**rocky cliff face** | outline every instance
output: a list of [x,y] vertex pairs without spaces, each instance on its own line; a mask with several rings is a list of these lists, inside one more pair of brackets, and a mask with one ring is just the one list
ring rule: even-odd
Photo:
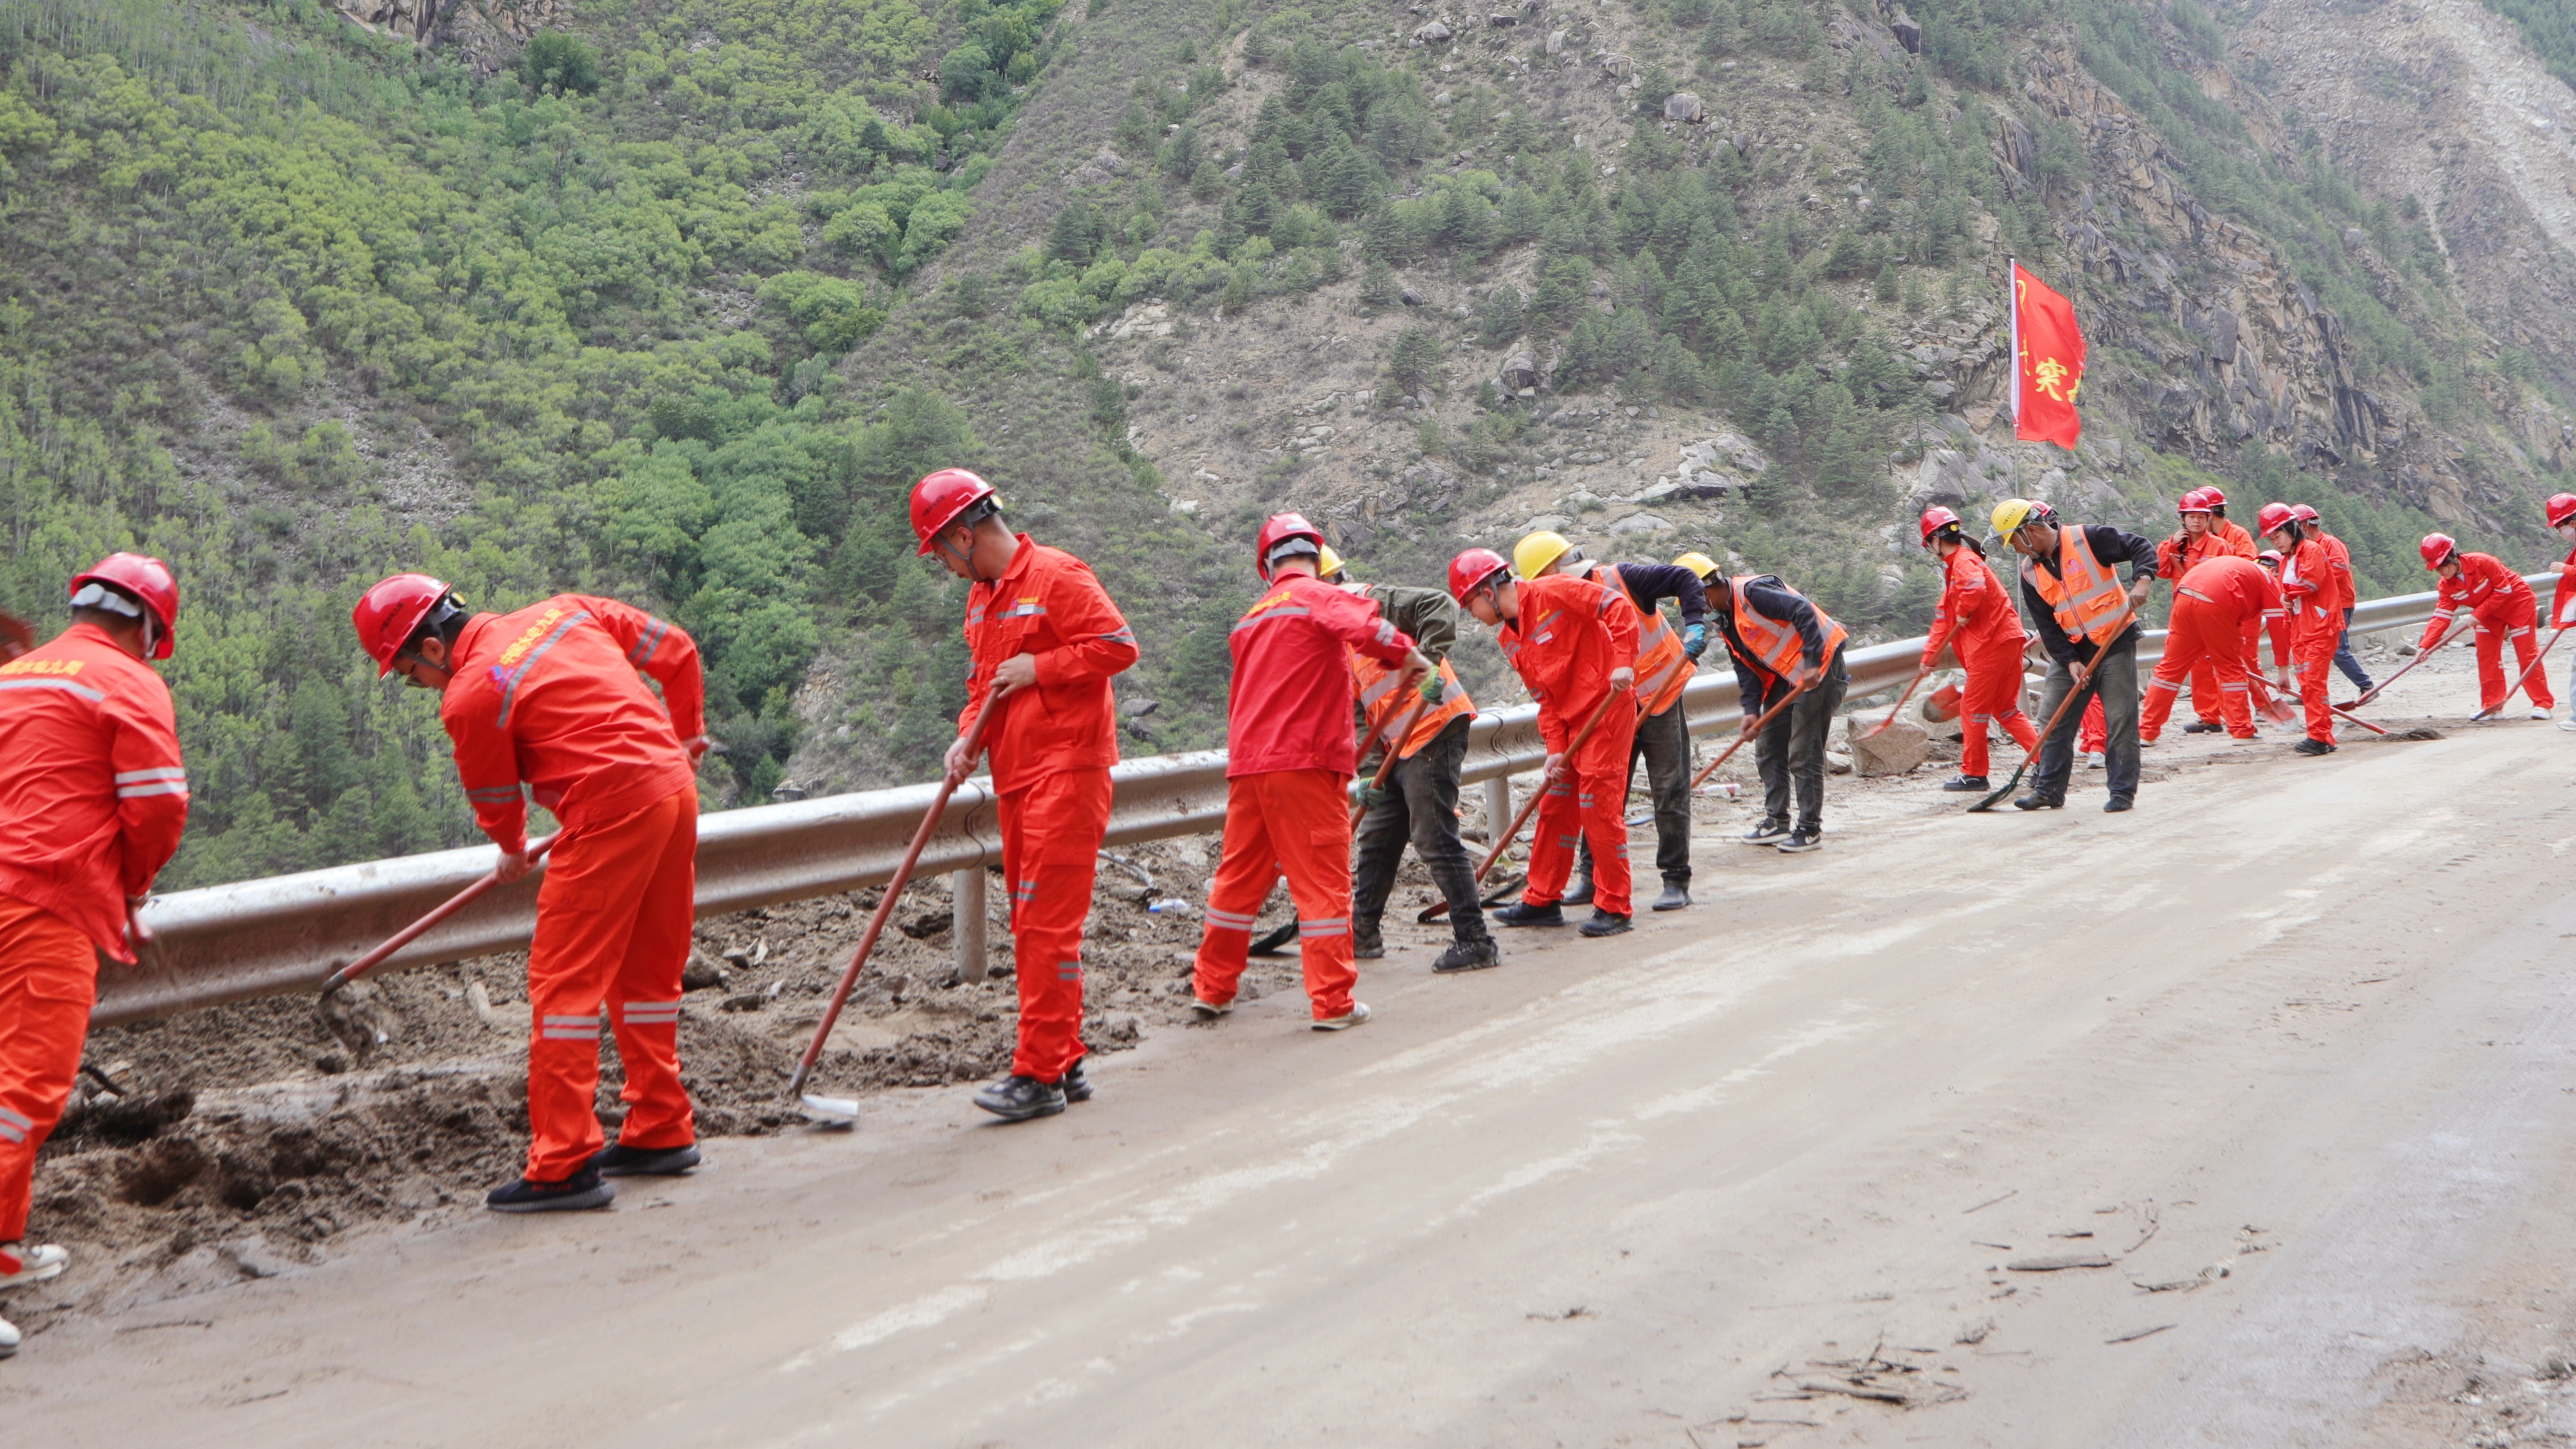
[[533,32],[570,21],[573,0],[327,0],[332,7],[352,21],[373,30],[412,39],[416,44],[450,46],[487,74],[507,64]]

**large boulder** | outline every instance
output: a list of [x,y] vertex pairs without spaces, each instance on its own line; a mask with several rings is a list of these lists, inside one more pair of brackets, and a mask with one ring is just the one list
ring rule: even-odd
[[1884,716],[1873,713],[1862,713],[1845,716],[1845,744],[1858,774],[1866,778],[1902,774],[1922,766],[1930,755],[1930,736],[1923,727],[1901,717],[1890,722],[1883,732],[1873,733]]
[[1669,95],[1664,104],[1664,116],[1669,121],[1685,123],[1697,123],[1703,118],[1703,107],[1701,99],[1693,93],[1682,92]]
[[1416,29],[1412,34],[1413,39],[1417,44],[1431,45],[1443,43],[1451,39],[1453,33],[1448,25],[1437,20],[1433,20]]

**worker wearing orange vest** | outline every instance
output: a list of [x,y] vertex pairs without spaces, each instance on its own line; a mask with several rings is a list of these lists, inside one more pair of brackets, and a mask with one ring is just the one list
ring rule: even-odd
[[2357,607],[2357,586],[2347,545],[2341,539],[2325,530],[2319,510],[2305,503],[2290,505],[2304,538],[2317,542],[2324,550],[2338,601],[2325,607],[2338,608],[2340,623],[2333,666],[2365,694],[2375,686],[2351,648],[2349,641],[2349,623]]
[[1947,792],[1982,792],[1988,789],[1988,731],[1998,724],[2007,731],[2027,757],[2037,746],[2037,729],[2021,710],[2022,658],[2027,642],[2014,601],[1978,543],[1964,534],[1960,517],[1948,507],[1933,506],[1921,518],[1922,544],[1942,561],[1945,584],[1919,667],[1928,674],[1948,645],[1966,675],[1959,704],[1962,730],[1960,776],[1942,785]]
[[[60,1119],[77,1077],[95,994],[98,957],[135,961],[129,918],[179,844],[190,803],[170,692],[147,661],[169,658],[180,599],[171,571],[158,558],[119,552],[69,581],[72,622],[62,634],[0,665],[0,1291],[49,1279],[63,1272],[70,1254],[58,1245],[25,1246],[37,1152]],[[0,1358],[17,1350],[19,1331],[0,1319]]]
[[[1450,592],[1477,620],[1497,630],[1498,644],[1539,706],[1539,731],[1548,751],[1523,900],[1496,912],[1495,919],[1508,926],[1535,927],[1564,925],[1561,903],[1580,835],[1592,845],[1596,873],[1595,913],[1579,929],[1587,937],[1610,936],[1631,930],[1632,909],[1624,814],[1626,773],[1637,716],[1633,696],[1638,630],[1636,611],[1621,594],[1592,581],[1561,574],[1516,581],[1506,560],[1489,549],[1464,550],[1450,562]],[[1575,738],[1597,714],[1599,722],[1578,749]]]
[[1012,1122],[1053,1115],[1094,1095],[1084,1070],[1082,937],[1112,803],[1111,769],[1119,758],[1112,678],[1139,657],[1132,629],[1083,561],[1010,529],[991,484],[964,469],[941,469],[916,483],[909,510],[920,548],[970,585],[963,626],[972,661],[966,706],[943,764],[951,782],[962,782],[976,765],[965,739],[984,710],[996,711],[981,741],[991,757],[1020,1015],[1010,1073],[975,1096],[976,1106]]
[[2537,614],[2536,596],[2522,579],[2490,554],[2461,553],[2449,535],[2427,534],[2418,548],[2426,567],[2441,576],[2434,610],[2418,649],[2430,648],[2450,630],[2457,611],[2465,606],[2472,615],[2481,688],[2481,713],[2491,715],[2501,710],[2513,686],[2499,664],[2503,641],[2511,637],[2520,669],[2529,671],[2523,685],[2533,704],[2532,719],[2549,719],[2554,703],[2544,668],[2534,664],[2541,650],[2533,633]]
[[[1624,781],[1632,781],[1639,758],[1646,764],[1657,835],[1657,865],[1663,888],[1651,909],[1668,912],[1690,906],[1690,739],[1681,697],[1695,670],[1694,646],[1704,649],[1706,633],[1705,591],[1699,577],[1687,567],[1636,563],[1608,564],[1591,561],[1559,534],[1543,530],[1524,537],[1514,549],[1515,573],[1523,579],[1561,573],[1587,578],[1620,593],[1638,613],[1637,696],[1641,712]],[[1578,843],[1577,880],[1560,904],[1584,905],[1593,899],[1592,862],[1588,844]],[[1664,598],[1678,601],[1682,626],[1676,630],[1659,608]]]
[[1743,711],[1750,720],[1795,691],[1795,702],[1776,716],[1754,741],[1755,763],[1765,790],[1765,815],[1740,842],[1795,854],[1820,849],[1827,733],[1849,687],[1843,656],[1847,632],[1819,607],[1772,574],[1713,579],[1708,588],[1709,602],[1732,657]]
[[[470,614],[446,583],[417,573],[382,579],[356,603],[352,626],[379,670],[440,693],[439,710],[476,823],[502,850],[497,875],[505,885],[529,873],[523,788],[562,823],[563,835],[546,865],[528,963],[530,1149],[523,1177],[486,1195],[489,1209],[517,1213],[604,1208],[615,1196],[606,1176],[683,1174],[699,1164],[692,1106],[681,1080],[676,1039],[693,919],[698,803],[695,767],[706,751],[703,670],[687,632],[617,600],[562,594],[509,614]],[[603,1005],[625,1074],[618,1141],[607,1146],[594,1104]],[[659,700],[638,671],[662,686]]]
[[1393,742],[1397,759],[1383,789],[1364,790],[1356,841],[1352,899],[1354,954],[1360,960],[1383,958],[1382,916],[1408,838],[1448,905],[1453,941],[1431,968],[1442,973],[1488,968],[1500,962],[1479,901],[1477,882],[1457,825],[1460,783],[1475,706],[1450,664],[1459,620],[1456,602],[1445,592],[1347,580],[1341,559],[1328,545],[1320,551],[1320,577],[1355,597],[1374,603],[1436,668],[1436,676],[1406,690],[1402,670],[1354,649],[1348,651],[1358,686],[1365,747],[1357,768],[1360,779],[1373,779],[1394,734],[1419,705],[1423,711],[1402,740]]
[[2196,680],[2203,664],[2213,671],[2226,731],[2235,743],[2257,743],[2252,696],[2260,671],[2254,652],[2259,631],[2268,625],[2274,633],[2276,659],[2291,657],[2291,637],[2279,584],[2259,562],[2220,553],[2197,564],[2177,581],[2176,598],[2164,651],[2147,688],[2140,730],[2142,744],[2152,744],[2159,737],[2186,676]]
[[[2140,772],[2136,610],[2153,588],[2158,555],[2146,538],[2111,527],[2063,525],[2048,504],[2015,498],[1998,503],[1991,516],[1995,532],[2023,556],[2020,575],[2023,604],[2053,662],[2044,689],[2042,715],[2057,724],[2042,744],[2030,791],[2013,802],[2020,809],[2064,808],[2077,722],[2058,708],[2073,691],[2100,698],[2106,710],[2107,812],[2133,810]],[[2124,592],[2115,573],[2125,563],[2132,573]]]
[[1339,1031],[1368,1020],[1368,1007],[1354,1001],[1348,787],[1358,757],[1350,720],[1356,685],[1347,657],[1350,650],[1402,668],[1397,689],[1414,689],[1437,672],[1374,603],[1352,597],[1317,577],[1324,536],[1300,514],[1282,513],[1267,519],[1256,540],[1255,564],[1266,587],[1228,633],[1234,668],[1229,689],[1227,807],[1220,861],[1210,888],[1205,927],[1193,970],[1193,1009],[1201,1020],[1214,1020],[1232,1010],[1257,914],[1281,873],[1286,876],[1298,916],[1301,959],[1314,1030]]

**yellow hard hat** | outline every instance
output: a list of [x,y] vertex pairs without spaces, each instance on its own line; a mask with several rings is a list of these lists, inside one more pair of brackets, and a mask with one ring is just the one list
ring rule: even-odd
[[2039,505],[2023,498],[2008,498],[1998,503],[1992,511],[1991,522],[1998,536],[2008,541],[2014,533],[2040,511]]
[[1338,554],[1327,544],[1320,548],[1318,563],[1318,577],[1328,581],[1340,574],[1343,568],[1343,562]]
[[1516,544],[1513,554],[1514,571],[1521,579],[1534,579],[1571,549],[1571,543],[1560,534],[1550,531],[1538,531],[1526,536]]
[[1687,568],[1703,582],[1719,570],[1716,562],[1703,553],[1693,551],[1679,554],[1671,561],[1672,565]]

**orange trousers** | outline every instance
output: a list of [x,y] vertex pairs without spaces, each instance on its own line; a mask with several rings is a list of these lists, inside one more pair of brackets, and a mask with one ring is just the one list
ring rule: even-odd
[[1988,732],[1999,724],[2029,756],[2036,753],[2038,731],[2019,706],[2024,674],[2021,669],[2022,647],[2017,644],[2007,648],[1996,648],[1972,658],[1960,657],[1967,674],[1960,701],[1962,736],[1960,769],[1963,776],[1984,777],[1989,769]]
[[2335,743],[2333,717],[2328,701],[2329,669],[2341,636],[2340,611],[2335,611],[2332,622],[2305,628],[2304,620],[2325,618],[2312,608],[2292,623],[2292,650],[2299,690],[2303,702],[2307,738],[2331,745]]
[[[2479,671],[2482,710],[2495,711],[2503,705],[2515,679],[2528,667],[2530,674],[2523,687],[2534,707],[2546,710],[2554,707],[2554,698],[2548,686],[2546,666],[2531,667],[2542,649],[2534,630],[2536,607],[2527,598],[2519,609],[2498,610],[2498,618],[2493,623],[2484,615],[2473,615],[2475,630],[2474,642]],[[2508,635],[2513,643],[2517,664],[2511,675],[2501,668],[2502,644]]]
[[[2229,735],[2241,739],[2254,737],[2244,623],[2232,609],[2188,595],[2177,596],[2163,653],[2147,686],[2140,730],[2141,740],[2152,741],[2160,735],[2186,677],[2190,679],[2196,708],[2204,698],[2214,700]],[[2204,690],[2204,675],[2215,682],[2215,687]]]
[[39,1150],[59,1120],[78,1074],[96,986],[97,956],[90,939],[62,918],[11,897],[0,896],[0,1243],[23,1238],[30,1210],[32,1177]]
[[594,1102],[599,1076],[599,1017],[605,1003],[625,1077],[620,1099],[629,1107],[618,1137],[624,1146],[641,1149],[673,1148],[695,1142],[693,1111],[680,1077],[676,1033],[693,913],[697,802],[693,784],[639,811],[570,833],[545,866],[529,963],[529,993],[534,1019],[530,1055],[529,1108],[532,1138],[525,1177],[534,1182],[558,1182],[581,1170],[605,1143]]
[[1632,874],[1628,853],[1625,814],[1629,759],[1638,718],[1630,702],[1623,697],[1613,704],[1583,750],[1568,759],[1563,776],[1544,790],[1536,815],[1524,902],[1537,907],[1552,904],[1563,896],[1575,861],[1578,836],[1588,840],[1592,854],[1595,911],[1623,916],[1632,914]]
[[1210,889],[1206,923],[1192,973],[1196,998],[1219,1006],[1235,1000],[1257,915],[1279,875],[1285,873],[1296,909],[1305,983],[1313,1019],[1324,1020],[1350,1013],[1356,975],[1351,928],[1349,777],[1320,769],[1264,772],[1230,779],[1220,862]]
[[1084,1000],[1081,954],[1083,931],[1092,899],[1098,851],[1105,836],[1113,794],[1109,770],[1102,768],[1049,773],[998,799],[1005,878],[1011,889],[1011,927],[1020,1016],[1012,1073],[1055,1084],[1086,1054],[1080,1037]]

